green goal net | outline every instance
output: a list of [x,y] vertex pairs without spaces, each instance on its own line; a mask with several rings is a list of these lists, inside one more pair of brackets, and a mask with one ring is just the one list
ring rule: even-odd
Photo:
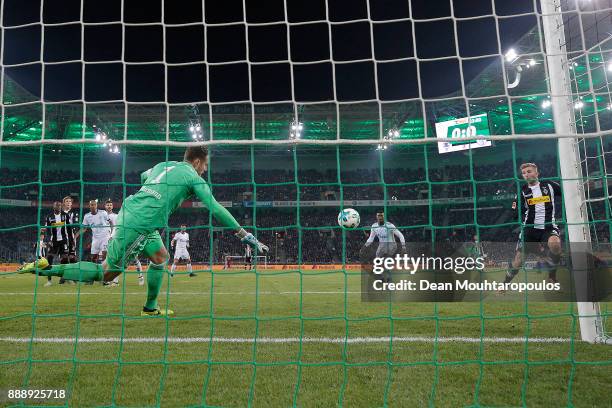
[[[16,59],[8,50],[16,44],[10,37],[31,26],[42,27],[41,44],[57,41],[50,31],[65,26],[91,27],[117,25],[125,32],[148,25],[130,20],[129,6],[122,4],[120,20],[89,21],[85,4],[77,21],[32,21],[15,18],[16,4],[3,5],[2,115],[0,146],[0,406],[472,406],[607,406],[612,361],[608,344],[610,303],[555,301],[527,293],[492,293],[466,301],[440,302],[421,300],[367,302],[363,295],[362,250],[381,211],[409,243],[472,243],[485,255],[487,280],[503,282],[522,230],[524,205],[512,206],[524,184],[520,164],[537,163],[541,180],[560,183],[565,193],[556,210],[566,260],[578,225],[601,260],[612,262],[609,180],[612,116],[608,77],[611,63],[605,20],[610,7],[564,1],[553,9],[536,1],[525,11],[510,14],[496,1],[487,15],[500,44],[489,61],[468,81],[459,68],[459,90],[444,97],[428,97],[420,77],[434,59],[413,54],[405,58],[418,65],[416,96],[383,97],[384,77],[395,75],[383,67],[395,59],[371,51],[374,96],[345,101],[339,96],[343,73],[332,72],[332,96],[314,102],[300,99],[300,69],[317,64],[295,60],[287,43],[291,95],[262,102],[255,99],[258,63],[253,37],[270,25],[246,19],[235,24],[202,18],[196,23],[165,15],[155,24],[165,45],[178,30],[207,30],[206,43],[215,41],[215,30],[244,25],[249,62],[247,96],[215,101],[215,70],[236,64],[205,59],[206,97],[184,103],[172,100],[173,70],[183,66],[164,54],[162,77],[142,75],[150,82],[164,82],[162,95],[147,103],[127,97],[127,83],[140,81],[123,73],[121,98],[88,99],[84,77],[97,75],[84,67],[90,60],[112,63],[115,57],[81,55],[82,94],[57,101],[46,99],[54,63],[38,72],[40,89],[33,90],[21,70],[46,58]],[[128,197],[142,189],[141,173],[161,162],[182,160],[186,146],[206,145],[210,152],[208,171],[202,175],[219,204],[270,250],[247,259],[246,246],[195,197],[185,200],[158,231],[169,254],[158,299],[161,310],[173,309],[174,316],[141,316],[149,285],[150,262],[141,254],[139,264],[127,262],[116,286],[16,273],[21,263],[34,261],[41,254],[40,234],[48,252],[56,251],[51,240],[62,230],[76,235],[74,259],[58,251],[52,262],[89,261],[97,245],[82,221],[93,199],[101,210],[109,200],[118,214]],[[416,25],[435,23],[436,18],[418,16],[412,0],[404,18],[376,17],[369,1],[364,19],[353,16],[347,21],[366,25],[371,35],[389,25],[405,22]],[[516,282],[536,282],[548,279],[547,269],[533,256],[520,269]],[[504,27],[515,19],[528,18],[531,29],[516,39],[512,52],[504,48]],[[543,23],[554,17],[565,23],[555,26],[566,38],[552,54],[544,46],[555,39]],[[348,229],[338,225],[338,213],[347,207],[359,211],[360,227]],[[54,204],[71,196],[75,220],[55,219]],[[325,3],[326,14],[315,22],[332,31],[346,24],[328,16],[335,6]],[[289,32],[305,25],[288,15],[286,1],[279,22]],[[471,24],[475,17],[458,14],[459,6],[450,2],[452,25]],[[561,73],[566,73],[568,92],[556,92],[550,86]],[[175,237],[185,225],[190,246],[180,249]],[[324,60],[340,72],[344,64],[331,52]],[[453,49],[453,57],[467,66],[472,59]],[[123,69],[142,65],[121,54]],[[570,139],[574,155],[559,146]],[[567,173],[567,163],[574,163],[577,177]],[[564,65],[555,66],[554,56],[564,57]],[[562,279],[562,286],[569,289],[575,282]],[[559,127],[563,119],[572,132]],[[575,201],[584,212],[573,211]]]

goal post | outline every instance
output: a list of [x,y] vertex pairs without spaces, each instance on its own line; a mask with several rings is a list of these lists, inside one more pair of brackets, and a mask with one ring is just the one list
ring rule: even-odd
[[[577,135],[574,117],[572,93],[569,72],[569,60],[566,49],[563,15],[561,8],[560,0],[540,0],[542,15],[542,29],[545,46],[550,92],[550,98],[553,115],[555,133],[558,137],[559,166],[564,194],[563,202],[566,214],[567,236],[574,265],[584,260],[576,249],[576,245],[588,245],[591,241],[584,189],[582,183],[583,179],[578,148],[578,138],[567,136]],[[595,302],[577,302],[577,307],[582,340],[592,343],[610,341],[605,334],[599,304]],[[574,274],[576,295],[588,293],[590,283],[584,280],[580,274]]]

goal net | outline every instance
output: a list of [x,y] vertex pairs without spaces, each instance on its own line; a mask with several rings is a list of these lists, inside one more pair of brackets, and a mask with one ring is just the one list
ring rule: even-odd
[[[4,0],[0,10],[0,405],[135,406],[605,406],[609,400],[609,331],[609,286],[601,302],[569,301],[525,292],[476,294],[467,301],[445,302],[425,299],[367,302],[362,293],[364,247],[382,212],[410,245],[445,243],[468,244],[485,257],[487,280],[503,282],[524,232],[521,163],[537,163],[541,182],[560,183],[563,199],[551,205],[563,247],[559,278],[563,289],[585,286],[563,274],[574,258],[570,243],[587,244],[602,262],[612,262],[610,186],[612,110],[612,3],[605,0],[449,1],[269,1],[265,6],[252,0],[149,2],[142,7],[136,1],[70,2]],[[117,287],[16,273],[21,263],[50,255],[54,265],[93,260],[95,227],[83,225],[84,216],[111,203],[115,214],[142,188],[141,173],[164,161],[182,161],[186,147],[198,145],[209,147],[209,164],[203,176],[217,202],[270,250],[253,257],[253,269],[244,268],[244,244],[194,196],[182,201],[162,227],[141,230],[159,235],[166,249],[184,225],[189,236],[189,265],[172,276],[167,265],[158,298],[160,310],[174,309],[174,316],[140,316],[152,284],[147,273],[155,267],[141,254],[141,266],[126,262]],[[530,256],[519,269],[515,282],[540,282],[549,278],[540,258]],[[360,212],[359,228],[342,228],[337,214],[348,207]],[[58,235],[75,233],[74,255],[57,243]],[[73,199],[72,219],[62,218],[66,196]],[[55,394],[35,396],[34,390],[58,390]]]
[[[578,137],[591,133],[604,132],[610,128],[608,113],[612,108],[609,79],[612,74],[612,65],[609,57],[612,44],[611,37],[601,39],[585,51],[576,51],[569,61],[572,95],[572,101],[576,114],[574,119]],[[590,235],[594,243],[594,248],[601,253],[610,253],[612,249],[608,231],[611,226],[609,222],[610,207],[609,176],[607,169],[610,163],[611,144],[604,133],[594,138],[579,137],[576,141],[580,159],[581,170],[584,176],[582,181],[585,194],[585,210],[590,221]],[[609,336],[609,327],[603,324],[604,329]],[[603,318],[605,322],[608,313],[604,313]],[[608,306],[604,305],[606,312]],[[585,100],[587,104],[585,110]]]

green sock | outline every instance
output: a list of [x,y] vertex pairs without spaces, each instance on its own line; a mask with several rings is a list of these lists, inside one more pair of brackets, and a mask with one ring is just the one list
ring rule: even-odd
[[39,270],[37,274],[44,276],[55,276],[62,277],[67,280],[82,281],[82,282],[99,281],[103,281],[103,274],[104,274],[102,265],[90,262],[81,261],[77,263],[55,265],[46,270]]
[[157,309],[157,300],[161,287],[163,279],[163,275],[165,268],[166,263],[158,264],[150,263],[147,272],[147,300],[144,306],[148,309]]

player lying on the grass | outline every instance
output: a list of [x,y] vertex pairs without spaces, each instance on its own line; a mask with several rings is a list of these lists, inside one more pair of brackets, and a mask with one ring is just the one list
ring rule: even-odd
[[[524,261],[524,255],[533,252],[540,256],[540,248],[544,245],[544,255],[549,265],[549,281],[556,282],[556,272],[561,256],[561,243],[559,229],[555,222],[555,202],[562,199],[560,185],[554,182],[548,181],[540,182],[538,169],[535,163],[525,163],[520,166],[523,179],[527,182],[521,189],[522,203],[525,210],[522,225],[522,231],[519,236],[515,255],[507,272],[504,282],[509,283],[517,274]],[[517,201],[512,204],[513,209],[517,209]]]
[[[397,244],[395,240],[395,236],[400,240],[402,252],[406,252],[406,247],[404,235],[399,231],[395,225],[385,220],[385,215],[384,210],[379,210],[376,215],[377,222],[372,225],[370,234],[365,244],[365,248],[369,247],[374,242],[375,238],[378,238],[379,244],[376,253],[376,258],[387,257],[394,257],[397,252]],[[382,276],[383,282],[387,282],[390,281],[390,271],[386,271]]]
[[192,266],[190,256],[188,251],[189,245],[189,235],[186,231],[187,226],[183,224],[180,231],[175,234],[171,242],[171,246],[174,250],[174,256],[173,263],[171,269],[170,276],[173,276],[177,265],[181,260],[185,260],[187,269],[189,273],[189,277],[194,277],[197,275],[192,272]]
[[[142,254],[150,260],[147,276],[147,300],[140,315],[146,316],[165,315],[166,311],[158,307],[157,300],[169,255],[157,229],[167,227],[169,217],[182,203],[185,199],[195,196],[208,208],[214,218],[224,226],[232,229],[240,240],[261,252],[267,251],[268,247],[256,239],[251,233],[247,233],[227,210],[214,199],[208,184],[200,177],[208,168],[208,150],[204,147],[191,147],[186,150],[183,162],[172,161],[164,162],[158,164],[141,175],[142,186],[139,191],[125,200],[117,218],[117,223],[108,246],[107,257],[102,265],[89,262],[82,262],[57,266],[44,270],[47,266],[44,259],[27,264],[20,269],[21,273],[36,273],[47,276],[57,276],[86,282],[91,281],[109,282],[119,275],[134,257]],[[170,309],[166,314],[174,314]]]

